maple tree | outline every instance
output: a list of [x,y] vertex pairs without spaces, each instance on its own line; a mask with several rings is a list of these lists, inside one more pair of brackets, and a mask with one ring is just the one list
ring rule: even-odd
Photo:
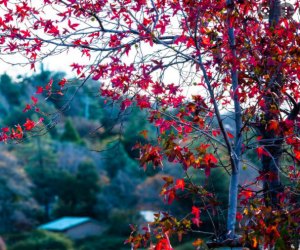
[[[163,166],[165,160],[181,164],[186,176],[176,180],[167,176],[161,194],[169,204],[179,197],[179,192],[185,193],[185,197],[193,197],[194,205],[186,218],[179,220],[166,213],[158,214],[153,224],[154,232],[145,229],[145,234],[133,233],[128,240],[135,249],[149,243],[153,249],[172,249],[169,236],[176,233],[180,236],[201,226],[201,212],[215,212],[218,203],[213,193],[207,191],[204,186],[194,183],[189,171],[193,169],[199,174],[209,176],[212,169],[223,168],[229,173],[230,179],[226,238],[236,240],[236,224],[245,221],[243,242],[249,241],[254,248],[261,242],[267,247],[283,241],[288,245],[296,244],[299,228],[291,222],[299,215],[299,210],[294,209],[299,202],[299,182],[300,144],[299,133],[300,91],[299,84],[300,76],[299,23],[297,17],[299,10],[299,0],[283,8],[280,0],[203,0],[120,0],[116,1],[100,0],[69,0],[17,1],[1,0],[0,37],[2,60],[15,65],[16,55],[22,55],[23,60],[17,64],[29,64],[33,71],[37,63],[57,54],[71,55],[79,50],[82,58],[76,59],[70,66],[82,83],[78,89],[90,79],[101,82],[99,92],[110,101],[119,102],[121,111],[125,112],[135,105],[149,112],[149,121],[157,127],[160,133],[155,143],[136,144],[135,148],[141,151],[140,161],[145,170],[149,164],[155,167]],[[24,111],[34,110],[42,116],[38,121],[26,120],[24,124],[2,128],[1,140],[21,140],[26,133],[34,133],[43,128],[43,114],[38,107],[42,96],[48,98],[64,94],[70,83],[66,78],[56,83],[52,80],[43,86],[38,87],[30,102],[25,106]],[[248,156],[255,153],[261,165],[258,176],[249,183],[239,184],[239,173],[243,165],[254,167]],[[157,236],[157,243],[151,243],[151,232]],[[199,238],[193,245],[199,248],[203,242]],[[233,128],[225,122],[229,119],[233,120]],[[279,218],[289,217],[288,225]],[[259,189],[258,183],[263,183],[263,188]],[[68,107],[70,101],[61,108]],[[147,133],[142,131],[143,136],[147,137]]]

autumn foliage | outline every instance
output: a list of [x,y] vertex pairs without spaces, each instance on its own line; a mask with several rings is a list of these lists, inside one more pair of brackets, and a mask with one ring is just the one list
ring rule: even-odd
[[[181,166],[185,175],[177,179],[166,176],[160,193],[165,202],[171,204],[178,199],[192,199],[191,213],[180,219],[168,213],[158,213],[153,223],[142,232],[135,227],[127,243],[132,244],[133,249],[149,246],[156,250],[171,249],[172,236],[177,235],[180,240],[184,234],[202,229],[201,215],[205,213],[217,214],[220,205],[215,194],[207,190],[204,183],[195,183],[192,174],[210,176],[212,171],[226,171],[232,180],[229,189],[227,236],[232,242],[237,239],[237,232],[243,236],[239,240],[239,244],[248,244],[254,248],[261,244],[264,248],[276,246],[280,249],[290,249],[299,245],[299,210],[295,209],[299,205],[300,125],[300,66],[299,1],[289,5],[290,11],[286,12],[279,0],[246,0],[242,1],[220,0],[140,0],[136,1],[78,0],[11,1],[2,0],[0,22],[1,36],[0,41],[2,54],[8,56],[8,62],[21,54],[24,61],[19,64],[29,64],[32,71],[42,59],[60,54],[69,55],[76,51],[80,52],[81,58],[75,60],[70,66],[77,78],[85,85],[88,78],[99,82],[99,93],[110,102],[118,103],[121,113],[128,112],[134,105],[147,112],[149,121],[157,130],[157,137],[155,141],[148,140],[146,131],[141,132],[145,137],[146,143],[139,143],[133,148],[140,151],[140,163],[145,170],[150,167],[158,168],[167,165]],[[55,83],[51,80],[38,88],[24,108],[24,112],[32,110],[41,115],[38,121],[27,119],[24,123],[2,128],[1,141],[21,140],[46,128],[43,119],[46,115],[38,108],[41,100],[64,95],[71,81],[64,78]],[[253,177],[246,183],[239,183],[239,174],[243,167],[252,169]],[[199,238],[194,245],[199,250],[203,242]],[[267,13],[261,11],[267,7]]]

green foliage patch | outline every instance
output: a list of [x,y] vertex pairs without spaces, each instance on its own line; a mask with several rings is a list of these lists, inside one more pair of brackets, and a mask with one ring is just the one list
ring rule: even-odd
[[[56,233],[49,232],[37,230],[32,232],[23,234],[18,236],[18,240],[11,244],[8,249],[11,250],[66,250],[74,250],[72,241],[64,236]],[[15,239],[12,236],[10,240],[11,242]]]

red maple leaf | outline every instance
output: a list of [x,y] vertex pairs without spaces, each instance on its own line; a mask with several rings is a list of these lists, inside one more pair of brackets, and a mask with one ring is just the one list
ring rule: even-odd
[[34,105],[36,105],[38,101],[38,99],[36,97],[32,96],[31,99]]
[[238,198],[242,198],[242,197],[246,199],[247,200],[254,196],[254,192],[252,190],[246,189],[244,190],[243,190],[239,193]]
[[178,179],[177,181],[176,179],[176,184],[174,188],[175,188],[176,190],[181,189],[183,192],[185,185],[184,179]]
[[9,128],[7,127],[5,127],[1,129],[3,133],[8,133],[9,132]]
[[270,120],[268,124],[268,130],[270,130],[277,131],[279,127],[279,122],[276,120]]
[[231,133],[227,131],[227,134],[230,139],[233,139],[234,137],[235,136]]
[[159,20],[158,24],[156,26],[157,29],[160,29],[160,33],[163,35],[165,33],[166,29],[166,23],[162,22],[164,21]]
[[144,96],[138,95],[136,99],[137,99],[137,105],[142,109],[146,108],[150,108],[151,106],[150,102],[147,96]]
[[191,213],[197,218],[201,217],[200,216],[200,208],[196,207],[197,206],[192,206],[192,212]]
[[31,109],[31,105],[27,104],[26,103],[25,109],[24,107],[23,112],[26,112],[30,110]]
[[22,139],[23,137],[23,132],[22,127],[18,124],[16,127],[16,129],[12,129],[11,132],[10,138],[11,137],[13,139]]
[[215,168],[217,167],[216,163],[218,163],[218,161],[214,156],[213,154],[209,153],[210,154],[206,154],[203,158],[203,160],[205,164],[200,164],[199,168],[203,168],[205,171],[206,178],[207,177],[209,177],[211,172],[211,168]]
[[198,228],[202,222],[199,218],[192,218],[192,221]]
[[210,45],[210,41],[209,37],[202,37],[202,44],[205,45]]
[[172,203],[176,197],[176,194],[174,189],[170,189],[166,192],[167,196],[167,200],[169,205],[172,204]]
[[61,80],[58,84],[61,88],[63,88],[67,82],[68,81],[64,78],[62,79]]
[[265,151],[264,147],[257,147],[257,149],[256,150],[259,158],[262,158],[263,155],[268,156],[269,156],[269,153],[266,151]]
[[163,238],[159,240],[154,249],[155,250],[173,250],[173,249],[170,245],[169,241],[165,238]]
[[31,120],[27,118],[27,119],[23,126],[25,127],[25,130],[29,131],[33,129],[35,125],[34,121]]
[[213,154],[209,153],[210,154],[206,154],[203,158],[203,160],[207,165],[211,165],[211,164],[213,165],[217,163],[218,163],[218,161]]
[[7,6],[8,0],[1,0],[0,3],[0,4],[4,4],[6,8]]
[[74,23],[72,24],[69,18],[68,23],[68,25],[71,29],[76,30],[76,26],[77,27],[80,25],[78,23]]
[[43,93],[43,87],[39,86],[37,88],[36,94],[40,94]]
[[46,86],[45,88],[46,90],[51,91],[52,86],[53,82],[53,79],[50,79],[50,80]]
[[194,218],[192,218],[192,221],[198,228],[202,222],[200,219],[200,208],[196,207],[197,206],[192,206],[192,212],[191,212],[194,216]]
[[236,214],[236,218],[239,223],[242,219],[243,217],[243,215],[239,212],[237,212]]
[[212,134],[214,137],[218,137],[216,136],[220,135],[221,131],[220,133],[220,130],[216,129],[217,130],[212,130]]
[[163,93],[164,91],[161,85],[161,83],[160,85],[157,81],[152,87],[152,91],[154,95],[158,95]]
[[296,159],[300,161],[300,150],[294,149],[295,157]]
[[122,112],[123,111],[129,107],[132,103],[132,101],[130,99],[126,98],[123,102],[122,100],[121,107]]
[[52,36],[56,36],[60,34],[59,33],[58,27],[57,27],[53,25],[48,31],[48,33],[54,35]]

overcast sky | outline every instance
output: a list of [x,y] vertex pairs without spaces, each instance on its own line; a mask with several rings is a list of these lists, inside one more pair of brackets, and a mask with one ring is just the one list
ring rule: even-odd
[[[43,62],[44,68],[51,71],[62,71],[67,73],[67,77],[70,78],[75,77],[75,74],[71,70],[70,65],[75,62],[82,64],[88,63],[89,62],[86,57],[82,57],[82,53],[79,50],[76,49],[69,51],[69,54],[65,53],[47,58]],[[13,66],[4,62],[5,58],[2,56],[0,63],[1,67],[0,68],[0,74],[6,73],[15,78],[18,75],[30,75],[35,72],[30,69],[30,65],[24,66],[25,67],[17,66]],[[12,60],[12,56],[8,56],[10,61],[16,63],[21,59],[17,56]],[[299,20],[299,8],[294,14],[293,18]],[[37,73],[40,69],[40,64],[37,62],[36,67]],[[281,1],[286,2],[293,3],[296,1],[294,0],[290,1]],[[175,74],[171,74],[168,72],[172,77],[173,79]]]

